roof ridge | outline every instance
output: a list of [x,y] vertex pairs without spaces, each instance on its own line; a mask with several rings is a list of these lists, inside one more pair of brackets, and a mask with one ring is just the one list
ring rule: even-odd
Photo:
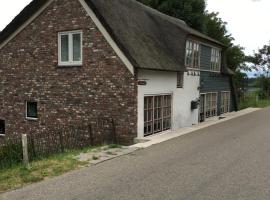
[[154,14],[159,17],[163,17],[163,19],[167,19],[167,21],[176,25],[183,29],[184,28],[189,32],[193,32],[193,35],[196,35],[197,37],[201,37],[216,43],[220,45],[224,46],[224,44],[217,40],[189,26],[185,21],[175,17],[165,14],[160,11],[135,0],[130,0],[128,1],[133,1],[133,3],[137,3],[138,4],[142,7],[146,9],[153,14]]
[[188,26],[185,21],[180,19],[166,14],[161,12],[161,11],[158,10],[144,4],[135,0],[129,0],[140,5],[151,12],[152,12],[152,14],[160,15],[168,19],[168,20],[172,20],[178,23],[182,23],[180,24],[187,26],[188,28]]

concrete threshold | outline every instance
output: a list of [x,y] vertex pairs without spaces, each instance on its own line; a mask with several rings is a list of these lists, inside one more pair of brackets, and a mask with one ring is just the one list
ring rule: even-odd
[[167,131],[163,133],[144,138],[140,139],[137,139],[138,142],[141,142],[136,144],[131,146],[131,147],[138,148],[146,148],[151,146],[157,144],[185,135],[201,129],[203,129],[217,124],[222,123],[229,120],[240,117],[253,112],[260,110],[260,108],[248,108],[243,110],[236,112],[229,113],[221,116],[222,117],[217,117],[209,120],[206,122],[200,123],[200,124],[189,127],[182,128],[175,131]]

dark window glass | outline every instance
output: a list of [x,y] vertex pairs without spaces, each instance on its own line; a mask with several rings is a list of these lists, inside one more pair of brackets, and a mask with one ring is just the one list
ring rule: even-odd
[[27,118],[38,118],[37,109],[37,102],[27,102]]
[[73,61],[81,61],[81,35],[80,33],[78,34],[73,34]]
[[61,61],[64,62],[68,62],[69,60],[69,36],[67,35],[61,35]]
[[183,88],[184,84],[184,72],[178,72],[177,75],[177,88]]
[[5,121],[4,120],[0,120],[0,135],[5,135]]

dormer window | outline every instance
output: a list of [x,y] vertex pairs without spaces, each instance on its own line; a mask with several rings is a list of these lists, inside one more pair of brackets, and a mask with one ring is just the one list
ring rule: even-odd
[[221,68],[221,51],[219,49],[213,48],[212,47],[211,56],[211,70],[214,71],[219,72]]
[[200,47],[199,43],[192,41],[187,41],[186,46],[186,54],[185,63],[186,67],[198,69],[200,68]]

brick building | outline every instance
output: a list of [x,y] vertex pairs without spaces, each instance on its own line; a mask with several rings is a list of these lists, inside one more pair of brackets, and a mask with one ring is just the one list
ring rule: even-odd
[[[222,44],[188,27],[183,21],[164,15],[133,0],[33,0],[0,34],[0,134],[3,138],[10,135],[17,136],[30,131],[36,133],[62,125],[85,124],[89,123],[99,116],[109,117],[115,120],[117,136],[122,144],[132,144],[135,138],[140,138],[160,132],[176,129],[198,123],[200,114],[198,104],[200,96],[201,74],[200,63],[204,57],[200,57],[203,44],[209,47],[216,49],[217,53],[209,56],[209,72],[215,73],[224,80],[219,92],[223,91],[223,85],[227,92],[224,98],[216,101],[221,101],[223,105],[217,104],[228,112],[235,109],[235,104],[232,86],[230,80],[231,74],[222,60],[224,49]],[[211,117],[222,114],[218,107],[215,114],[211,109]],[[194,44],[188,47],[189,41],[198,41],[198,46]],[[216,63],[214,70],[210,67]]]

